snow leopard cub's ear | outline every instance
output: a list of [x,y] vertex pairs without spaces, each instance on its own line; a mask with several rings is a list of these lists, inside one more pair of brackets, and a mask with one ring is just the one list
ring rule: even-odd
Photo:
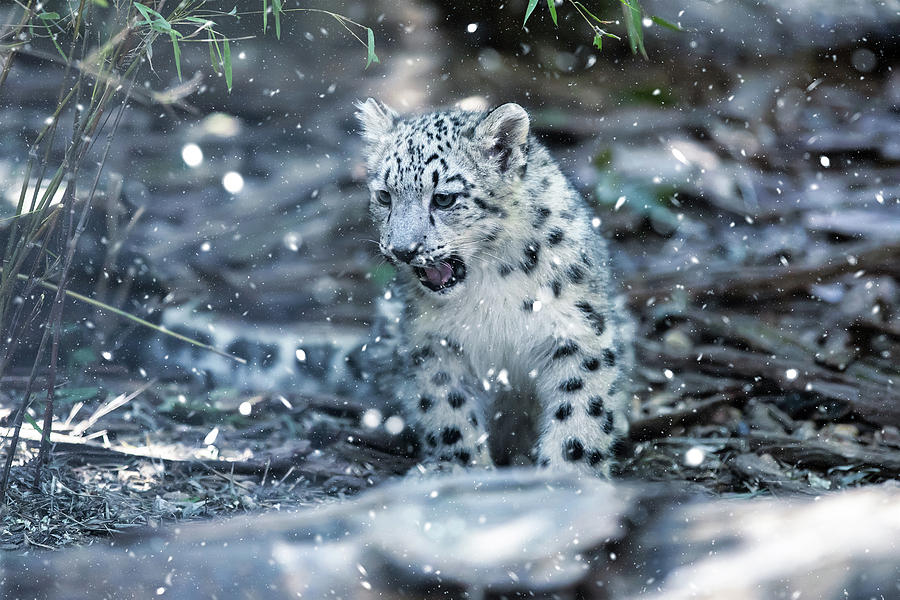
[[476,126],[473,138],[481,147],[486,158],[498,162],[500,170],[505,172],[511,169],[521,168],[525,163],[525,149],[527,142],[530,122],[526,111],[519,105],[515,103],[507,103],[493,110]]
[[359,102],[355,105],[357,109],[356,116],[362,127],[361,135],[366,142],[370,144],[381,141],[392,129],[398,114],[386,105],[373,98],[369,98],[364,102]]

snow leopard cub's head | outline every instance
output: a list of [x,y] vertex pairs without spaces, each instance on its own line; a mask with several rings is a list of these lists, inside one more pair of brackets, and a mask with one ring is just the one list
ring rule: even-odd
[[468,272],[492,261],[488,249],[500,233],[517,194],[526,161],[530,119],[522,107],[514,103],[505,104],[489,112],[448,111],[404,117],[372,98],[356,105],[366,147],[371,213],[380,233],[379,245],[382,253],[401,269],[408,269],[420,282],[425,293],[450,295],[462,288]]

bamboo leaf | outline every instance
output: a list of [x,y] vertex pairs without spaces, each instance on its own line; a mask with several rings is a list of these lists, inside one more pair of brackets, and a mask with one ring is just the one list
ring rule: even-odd
[[68,58],[59,44],[56,38],[56,34],[50,32],[50,38],[58,52],[65,61],[68,62]]
[[526,9],[525,17],[523,23],[523,28],[524,28],[529,18],[536,7],[538,3],[538,0],[529,0],[529,3]]
[[224,38],[223,40],[224,44],[224,50],[223,59],[226,83],[229,93],[232,91],[232,66],[230,46],[228,39]]
[[152,18],[150,14],[150,9],[146,6],[140,3],[135,1],[134,4],[136,8],[141,14],[144,18],[148,26],[152,26]]
[[650,19],[656,24],[668,29],[679,32],[684,32],[685,30],[678,25],[670,22],[660,17],[656,16],[650,16]]
[[367,52],[366,69],[374,62],[376,63],[380,62],[375,52],[375,42],[374,33],[372,29],[367,27]]
[[623,9],[623,13],[629,40],[629,44],[633,53],[640,53],[644,58],[648,57],[644,46],[642,24],[642,12],[637,0],[620,0]]
[[[175,332],[102,302],[67,289],[63,291],[69,297],[102,309],[164,334],[243,364],[246,364],[246,360],[228,353],[184,335]],[[58,290],[58,286],[46,281],[38,280],[37,283],[43,287],[54,291]],[[17,279],[26,281],[30,278],[26,274],[16,274]]]
[[262,11],[263,17],[263,34],[267,33],[268,13],[268,4],[267,0],[263,0],[263,7]]
[[156,31],[162,33],[169,33],[173,31],[171,26],[161,14],[154,10],[134,0],[134,5],[144,18],[146,22],[146,24]]
[[280,40],[281,31],[280,18],[281,14],[283,10],[282,4],[282,0],[272,0],[273,4],[273,11],[275,22],[276,38]]
[[598,50],[602,51],[602,35],[596,33],[593,39],[593,44]]
[[176,68],[179,81],[182,81],[181,60],[181,53],[177,38],[177,37],[174,31],[170,31],[170,36],[172,41],[174,54],[174,59],[176,64]]
[[24,418],[39,434],[43,435],[42,428],[38,424],[33,417],[26,412],[24,414]]
[[57,20],[61,17],[58,13],[54,12],[43,12],[37,15],[38,18],[45,21],[50,20]]
[[576,7],[578,8],[586,14],[593,19],[599,24],[604,25],[608,23],[608,22],[602,20],[591,12],[580,2],[575,2]]
[[557,15],[555,3],[555,0],[547,0],[548,7],[553,21],[555,26],[558,26]]
[[216,46],[212,31],[209,32],[208,43],[209,47],[210,57],[211,64],[214,70],[217,74],[221,73],[220,65],[220,61],[216,60]]

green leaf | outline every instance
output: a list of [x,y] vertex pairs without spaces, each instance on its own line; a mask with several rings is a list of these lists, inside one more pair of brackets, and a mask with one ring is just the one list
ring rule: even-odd
[[174,30],[170,32],[170,36],[172,41],[174,53],[174,57],[176,64],[176,68],[179,81],[182,81],[181,60],[181,53],[176,34]]
[[[127,319],[158,332],[183,341],[243,364],[246,364],[246,360],[218,349],[214,347],[152,323],[132,314],[71,290],[63,290],[66,296]],[[59,287],[48,281],[38,280],[37,284],[47,289],[59,292]],[[16,279],[27,282],[28,276],[22,273],[16,273]]]
[[263,34],[267,33],[268,11],[268,4],[267,0],[263,0],[263,11],[262,9],[263,17]]
[[272,0],[273,4],[273,10],[275,21],[276,34],[276,38],[280,40],[281,28],[280,21],[280,17],[283,10],[282,5],[282,0]]
[[51,32],[49,36],[54,45],[61,56],[68,63],[68,58],[59,44],[56,38],[56,34]]
[[169,33],[172,31],[172,27],[160,13],[134,0],[134,5],[144,18],[146,22],[146,24],[156,31],[162,33]]
[[523,23],[523,28],[524,28],[530,16],[538,4],[538,0],[529,0],[529,3],[526,9],[525,17]]
[[380,62],[375,52],[375,42],[374,33],[372,29],[367,27],[367,52],[366,69],[374,62],[376,63]]
[[92,0],[92,3],[99,6],[104,8],[108,8],[110,6],[109,5],[107,0]]
[[147,25],[152,25],[151,9],[144,5],[136,1],[135,0],[134,4],[136,8],[141,14],[144,18]]
[[91,387],[61,388],[55,392],[56,400],[65,404],[73,404],[77,402],[89,400],[97,397],[101,389],[95,386]]
[[581,2],[575,2],[574,4],[582,11],[590,17],[594,19],[598,24],[605,25],[606,23],[588,10]]
[[47,20],[57,20],[61,17],[58,13],[54,12],[43,12],[39,14],[38,13],[37,17],[42,20],[46,21]]
[[370,271],[372,281],[377,289],[380,289],[387,286],[396,276],[396,269],[389,263],[384,262],[380,265],[373,268]]
[[678,25],[670,22],[660,17],[656,16],[650,16],[650,19],[656,24],[668,29],[679,32],[684,32],[685,30]]
[[210,57],[211,64],[215,72],[218,74],[220,73],[220,68],[219,63],[216,59],[216,55],[215,51],[214,40],[212,39],[212,35],[209,36],[208,42]]
[[642,12],[637,0],[620,0],[623,8],[623,14],[629,39],[629,44],[633,53],[640,53],[644,58],[648,57],[644,46],[642,26]]
[[38,424],[33,417],[31,417],[28,413],[24,413],[24,418],[37,432],[43,435],[42,428]]
[[212,30],[209,30],[209,35],[208,39],[211,63],[214,69],[217,74],[221,73],[222,56],[216,39],[215,34]]
[[223,60],[226,82],[229,93],[232,91],[232,67],[230,45],[228,39],[224,38],[223,40],[224,44],[224,51]]
[[555,0],[547,0],[548,7],[553,21],[555,26],[558,26],[556,8],[555,4]]
[[596,33],[593,40],[593,44],[597,49],[602,51],[602,35]]

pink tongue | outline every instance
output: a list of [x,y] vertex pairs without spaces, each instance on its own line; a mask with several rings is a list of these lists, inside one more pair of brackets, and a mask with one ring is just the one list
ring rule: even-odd
[[425,276],[432,285],[439,286],[446,284],[450,279],[452,275],[452,269],[447,263],[441,263],[435,267],[428,267],[424,268]]

